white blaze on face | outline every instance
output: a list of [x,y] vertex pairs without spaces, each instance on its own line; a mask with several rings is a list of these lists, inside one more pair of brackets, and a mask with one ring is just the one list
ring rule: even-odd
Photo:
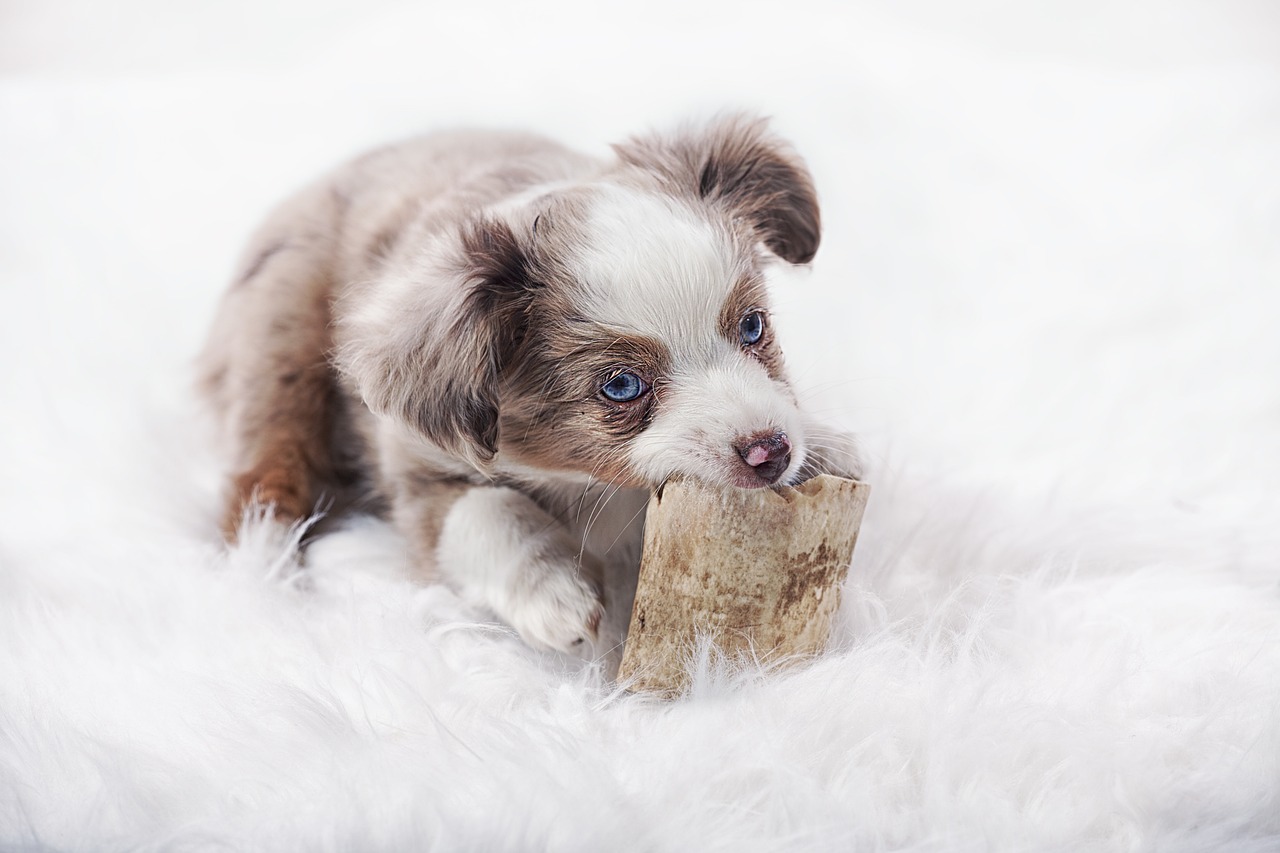
[[652,338],[682,352],[696,351],[706,358],[719,335],[716,328],[720,307],[734,282],[738,269],[729,236],[675,200],[615,187],[603,187],[595,199],[584,224],[586,250],[581,258],[580,280],[585,290],[585,313],[600,323]]
[[652,484],[680,474],[714,483],[742,485],[743,463],[734,445],[746,437],[770,431],[785,432],[792,443],[792,462],[781,482],[787,482],[803,463],[805,448],[800,416],[788,387],[771,379],[763,365],[722,334],[720,314],[725,301],[745,270],[728,233],[674,200],[610,187],[596,198],[583,226],[586,246],[578,272],[583,289],[581,307],[585,315],[620,332],[647,337],[666,346],[671,360],[669,373],[663,378],[658,408],[648,428],[631,442],[631,467]]

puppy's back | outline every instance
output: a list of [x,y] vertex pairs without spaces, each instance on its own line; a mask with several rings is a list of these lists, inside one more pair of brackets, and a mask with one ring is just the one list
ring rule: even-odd
[[430,238],[433,233],[467,215],[521,193],[536,185],[584,177],[601,168],[598,162],[551,140],[525,133],[488,131],[452,131],[432,134],[370,152],[339,170],[331,179],[332,192],[346,205],[339,232],[340,254],[338,260],[345,281],[357,281],[401,247]]
[[530,134],[487,131],[450,131],[423,136],[365,153],[291,196],[271,212],[247,244],[199,362],[199,386],[218,418],[236,476],[222,526],[232,536],[245,506],[254,500],[275,505],[277,516],[290,522],[309,515],[320,493],[335,494],[358,478],[369,462],[362,447],[359,402],[348,398],[331,366],[336,303],[346,290],[367,284],[399,255],[410,256],[437,232],[460,219],[538,185],[583,176],[599,168],[597,162],[551,141]]

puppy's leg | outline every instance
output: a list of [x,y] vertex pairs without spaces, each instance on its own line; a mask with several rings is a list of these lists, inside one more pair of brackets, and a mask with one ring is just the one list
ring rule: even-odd
[[261,241],[243,276],[227,295],[206,356],[207,386],[222,415],[233,450],[235,470],[221,525],[226,536],[233,540],[246,510],[252,503],[267,507],[277,521],[287,525],[311,515],[315,507],[319,481],[328,478],[332,464],[329,440],[338,393],[327,358],[330,347],[330,309],[326,258],[299,237]]
[[397,501],[396,519],[414,542],[416,550],[434,564],[440,576],[472,602],[486,606],[514,628],[529,644],[568,652],[580,649],[586,641],[595,641],[603,613],[601,568],[580,547],[563,525],[522,492],[506,487],[476,486],[454,483],[435,483],[431,489],[420,489],[415,497]]

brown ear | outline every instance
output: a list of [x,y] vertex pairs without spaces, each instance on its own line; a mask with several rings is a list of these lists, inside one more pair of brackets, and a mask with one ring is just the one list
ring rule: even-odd
[[766,119],[734,114],[714,121],[699,130],[681,133],[671,138],[656,136],[634,139],[613,148],[624,163],[656,171],[676,187],[746,219],[769,249],[791,263],[808,263],[816,253],[820,239],[820,214],[812,178],[800,157],[784,142],[769,132]]
[[509,226],[497,220],[476,220],[463,225],[457,235],[457,253],[444,267],[426,272],[453,280],[416,282],[412,287],[390,288],[394,296],[375,311],[360,312],[344,323],[352,333],[337,357],[344,371],[355,380],[367,405],[376,412],[402,420],[438,445],[465,458],[482,471],[497,453],[499,437],[499,392],[502,372],[523,337],[525,313],[534,288],[525,257]]

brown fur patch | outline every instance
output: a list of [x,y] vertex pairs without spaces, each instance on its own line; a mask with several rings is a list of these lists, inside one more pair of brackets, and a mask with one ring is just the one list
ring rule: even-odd
[[461,314],[451,320],[448,335],[465,355],[467,376],[433,377],[435,383],[444,387],[443,399],[434,400],[430,411],[419,411],[419,422],[427,436],[435,438],[447,430],[464,433],[482,452],[482,458],[491,458],[497,452],[499,423],[498,402],[500,375],[522,340],[530,300],[537,285],[531,275],[529,265],[508,225],[495,221],[479,221],[463,231],[462,244],[468,262],[469,287]]
[[289,525],[311,514],[313,504],[311,471],[303,455],[296,446],[284,443],[271,448],[263,448],[263,459],[256,467],[235,477],[233,481],[233,491],[223,516],[222,529],[228,541],[234,541],[247,508],[254,504],[269,508],[276,519]]
[[337,491],[342,480],[351,481],[350,472],[340,473],[331,444],[343,409],[329,362],[331,312],[323,274],[312,265],[298,263],[304,255],[291,252],[289,262],[280,261],[262,274],[264,285],[279,286],[280,276],[294,275],[289,281],[299,287],[298,297],[273,314],[252,315],[246,318],[257,338],[253,353],[235,353],[241,357],[222,370],[221,382],[246,393],[238,405],[234,427],[238,450],[239,473],[235,476],[222,521],[223,530],[233,539],[246,507],[254,503],[270,507],[276,520],[290,524],[311,515],[322,487]]
[[813,181],[801,158],[784,142],[768,132],[766,120],[737,115],[719,119],[698,132],[667,137],[653,136],[635,139],[614,148],[624,163],[657,172],[674,188],[750,222],[757,235],[775,254],[792,263],[809,263],[819,247],[821,228],[820,213]]
[[[602,479],[629,483],[632,475],[626,467],[625,441],[642,431],[652,419],[670,363],[670,356],[663,344],[640,336],[621,334],[588,322],[566,323],[545,317],[536,336],[532,331],[517,368],[508,379],[504,401],[502,427],[504,451],[524,463],[543,469],[584,472]],[[602,385],[621,372],[634,372],[652,389],[635,401],[620,403],[608,400],[599,393]]]
[[[750,275],[739,280],[722,305],[719,321],[721,333],[726,339],[739,346],[763,364],[771,377],[778,382],[786,381],[783,356],[768,313],[768,298],[763,280],[758,275]],[[740,325],[742,318],[755,309],[764,315],[763,335],[755,344],[747,345],[741,343]]]
[[457,255],[443,275],[455,276],[462,297],[442,305],[437,311],[404,316],[396,331],[362,343],[359,354],[363,401],[374,411],[401,419],[436,444],[479,465],[486,465],[497,453],[499,385],[500,375],[522,338],[527,307],[537,284],[509,225],[491,219],[475,219],[462,227]]

